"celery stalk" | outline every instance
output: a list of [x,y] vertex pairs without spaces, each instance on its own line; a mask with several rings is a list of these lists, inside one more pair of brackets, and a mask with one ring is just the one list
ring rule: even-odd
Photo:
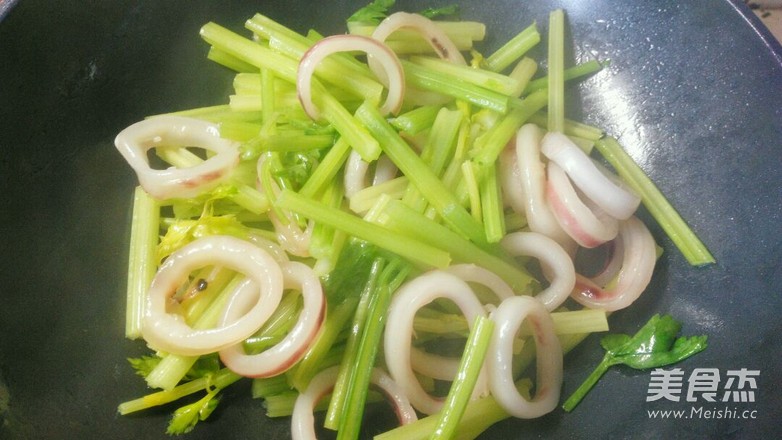
[[305,197],[313,197],[320,193],[327,184],[338,174],[344,163],[347,159],[351,150],[350,145],[344,137],[340,137],[329,150],[323,158],[321,162],[313,172],[300,190],[300,194]]
[[359,432],[372,371],[383,334],[385,320],[392,295],[405,279],[409,272],[409,267],[399,259],[389,262],[383,269],[377,281],[377,286],[371,290],[365,324],[357,349],[355,360],[350,366],[351,375],[339,425],[337,439],[357,439]]
[[124,415],[173,402],[181,398],[206,389],[210,387],[221,389],[226,387],[242,378],[243,377],[224,367],[212,376],[199,378],[179,385],[169,390],[161,391],[146,395],[140,398],[121,403],[118,407],[119,414]]
[[469,334],[460,363],[458,372],[452,384],[439,415],[438,422],[430,438],[431,440],[450,439],[454,437],[471,396],[484,362],[489,346],[494,327],[494,322],[484,316],[478,316]]
[[390,201],[385,208],[385,213],[380,222],[390,229],[415,238],[450,253],[455,261],[475,264],[490,269],[502,278],[518,293],[527,293],[532,284],[536,283],[535,279],[522,268],[511,263],[502,258],[490,253],[460,236],[446,227],[435,222],[414,211],[397,201]]
[[204,25],[200,31],[201,37],[211,45],[257,68],[268,69],[274,72],[279,77],[295,85],[297,75],[298,65],[296,61],[284,55],[277,53],[272,50],[235,33],[215,23],[210,22]]
[[222,50],[211,46],[207,54],[207,59],[208,59],[237,72],[252,72],[256,70],[254,66]]
[[342,104],[330,93],[324,89],[324,87],[313,80],[313,90],[320,92],[316,96],[316,104],[318,104],[323,118],[331,124],[361,156],[364,161],[371,162],[377,159],[381,153],[381,149],[378,142],[356,118],[348,112]]
[[490,165],[484,168],[480,185],[480,194],[482,217],[488,243],[498,243],[505,235],[506,231],[504,221],[504,207],[495,165]]
[[421,106],[411,110],[396,117],[390,121],[391,125],[399,131],[414,135],[419,133],[431,127],[441,107],[433,105]]
[[307,352],[299,363],[294,368],[289,376],[292,384],[297,390],[305,390],[310,381],[323,367],[324,360],[328,355],[346,324],[350,320],[353,315],[358,303],[358,299],[354,298],[349,298],[334,307],[330,307],[323,327],[314,343],[309,348]]
[[[365,99],[379,101],[383,86],[372,77],[368,67],[356,68],[356,64],[346,62],[348,54],[335,54],[335,56],[326,58],[316,69],[315,74],[321,79],[346,90]],[[257,14],[245,23],[246,28],[269,41],[270,48],[291,58],[298,61],[314,42],[306,37],[263,15]]]
[[511,96],[518,97],[524,92],[532,78],[536,73],[538,66],[536,61],[528,57],[523,57],[517,64],[508,76],[516,80],[517,86],[510,94]]
[[454,64],[437,58],[420,56],[414,56],[409,59],[413,63],[442,73],[457,76],[463,80],[472,84],[507,95],[511,95],[516,91],[520,92],[524,89],[515,78],[492,71],[463,65]]
[[384,264],[383,260],[379,259],[372,264],[369,279],[364,287],[353,317],[345,346],[345,352],[343,356],[337,378],[332,393],[324,423],[325,427],[332,430],[338,430],[341,424],[341,420],[348,417],[344,407],[348,397],[352,372],[356,366],[361,338],[365,328],[369,323],[368,317],[373,294],[376,288],[381,271]]
[[[563,70],[563,78],[565,82],[587,76],[602,69],[602,64],[595,60],[591,60]],[[523,93],[528,94],[535,91],[548,88],[549,84],[549,78],[546,76],[530,81]]]
[[477,164],[484,166],[494,163],[501,152],[516,132],[530,117],[547,104],[548,100],[547,91],[543,90],[531,94],[519,101],[519,105],[506,115],[500,122],[496,124],[476,141],[480,149],[474,158]]
[[445,73],[404,60],[401,61],[403,67],[407,84],[417,88],[467,101],[477,106],[490,109],[502,113],[506,113],[509,103],[508,96],[465,81],[453,73]]
[[356,116],[381,143],[381,147],[387,155],[418,189],[430,204],[434,206],[440,216],[454,229],[476,243],[485,244],[486,240],[483,229],[458,202],[454,194],[449,191],[442,182],[377,111],[373,106],[365,104],[356,111]]
[[[469,402],[460,421],[459,426],[460,433],[455,438],[474,438],[493,424],[510,417],[492,396],[488,396]],[[429,439],[439,420],[439,414],[434,414],[375,436],[373,440],[422,440]],[[517,386],[523,394],[528,395],[531,384],[529,380],[524,379],[518,382]]]
[[277,376],[262,378],[257,378],[253,379],[251,387],[251,394],[253,398],[264,398],[271,395],[280,394],[291,390],[291,387],[285,375],[277,375]]
[[128,268],[128,275],[126,301],[126,313],[125,336],[130,339],[135,339],[141,336],[141,326],[148,289],[157,269],[157,263],[155,259],[155,252],[159,237],[160,223],[160,205],[139,186],[134,189]]
[[[565,119],[564,122],[564,132],[566,135],[585,139],[593,142],[603,137],[605,133],[602,129],[585,124],[581,122]],[[537,112],[529,118],[528,122],[537,124],[539,127],[547,128],[548,120],[547,114],[543,112]]]
[[537,24],[535,22],[523,30],[486,58],[486,65],[489,70],[499,72],[505,69],[540,42],[540,35],[537,29]]
[[[473,21],[453,21],[435,20],[433,23],[451,38],[461,35],[472,41],[482,41],[485,37],[486,31],[486,27],[484,23]],[[349,21],[347,24],[349,32],[356,35],[371,36],[377,26],[358,22]],[[400,29],[389,37],[389,40],[421,40],[420,34],[410,30]]]
[[464,161],[461,166],[463,180],[462,181],[469,199],[470,212],[473,218],[479,223],[482,219],[482,206],[480,198],[479,178],[477,174],[475,162],[470,161]]
[[682,218],[658,188],[632,158],[613,137],[605,137],[594,144],[604,158],[612,165],[619,175],[641,198],[644,205],[691,265],[696,266],[701,266],[714,263],[715,259],[703,243]]
[[564,12],[561,8],[550,12],[549,22],[548,55],[548,130],[555,132],[564,132],[564,116],[565,112],[564,93]]
[[283,190],[277,200],[277,205],[282,208],[291,210],[317,222],[322,222],[357,238],[367,241],[397,254],[412,261],[422,264],[428,267],[447,267],[450,262],[450,257],[448,253],[424,243],[406,236],[394,233],[380,226],[370,223],[338,209],[332,208],[314,200],[309,199],[289,190]]
[[370,186],[358,192],[351,197],[349,201],[349,206],[351,210],[357,213],[366,213],[374,204],[379,196],[386,194],[395,199],[400,199],[410,187],[408,179],[403,175],[394,179],[376,185]]

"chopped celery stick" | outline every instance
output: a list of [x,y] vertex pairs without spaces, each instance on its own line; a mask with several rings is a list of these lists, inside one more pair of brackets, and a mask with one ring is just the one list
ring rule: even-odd
[[243,145],[245,150],[243,157],[244,160],[257,158],[261,153],[269,151],[278,152],[289,152],[313,150],[318,150],[330,147],[334,144],[334,136],[331,134],[308,134],[302,130],[293,130],[271,135],[261,134]]
[[[554,325],[554,332],[558,335],[567,335],[602,332],[609,330],[606,312],[601,310],[587,309],[572,311],[555,311],[550,314]],[[414,320],[414,328],[416,332],[429,333],[449,333],[466,334],[469,330],[465,317],[461,314],[446,313],[427,309],[423,309],[416,316]],[[530,336],[532,333],[528,323],[524,322],[520,327],[518,335],[522,337]]]
[[[603,66],[597,60],[591,60],[563,70],[563,77],[565,81],[568,81],[586,76],[601,70]],[[524,91],[524,94],[528,94],[534,92],[534,91],[548,88],[549,80],[548,76],[546,76],[530,81]]]
[[326,154],[305,183],[300,190],[301,196],[312,198],[319,194],[328,183],[332,181],[339,172],[350,153],[351,149],[349,144],[344,137],[340,137]]
[[325,427],[332,430],[338,430],[342,418],[348,417],[347,412],[343,414],[348,397],[351,378],[357,362],[360,342],[364,330],[369,323],[368,317],[370,312],[370,305],[378,284],[378,279],[385,263],[383,259],[375,259],[371,267],[369,277],[363,288],[352,322],[348,329],[348,335],[343,356],[328,408],[324,423]]
[[419,133],[431,127],[441,107],[433,105],[421,106],[400,115],[390,120],[391,125],[399,131],[414,135]]
[[715,259],[703,243],[651,180],[632,158],[613,137],[605,137],[594,144],[604,158],[612,165],[619,175],[641,198],[644,205],[691,265],[700,266],[714,263]]
[[449,110],[443,107],[438,113],[430,132],[429,137],[421,153],[421,157],[430,167],[435,174],[440,176],[450,160],[454,157],[454,152],[462,125],[463,117],[463,113],[458,110]]
[[[436,176],[441,176],[445,167],[453,157],[463,120],[463,113],[458,110],[450,110],[442,107],[438,112],[422,150],[420,156]],[[415,185],[409,185],[403,199],[407,205],[419,212],[424,212],[427,204],[421,193]]]
[[[388,39],[385,43],[390,49],[398,55],[411,55],[415,54],[424,55],[428,55],[435,54],[435,50],[428,42],[421,39],[417,40],[412,40],[404,39],[400,40],[396,39]],[[451,40],[459,51],[465,51],[473,49],[473,41],[467,37],[458,35],[451,39]]]
[[261,69],[260,75],[261,83],[261,109],[264,122],[268,128],[274,118],[275,112],[277,108],[277,104],[275,88],[275,84],[281,81],[275,81],[275,74],[269,69]]
[[464,161],[461,166],[463,178],[462,181],[466,187],[467,192],[470,204],[470,213],[475,220],[479,222],[482,220],[482,206],[480,198],[479,179],[477,175],[475,163],[471,161]]
[[[357,69],[355,64],[345,62],[344,59],[347,54],[335,54],[335,56],[324,59],[316,69],[315,75],[326,81],[365,99],[379,101],[383,86],[372,77],[368,68],[361,68]],[[273,50],[289,57],[297,62],[307,50],[311,47],[314,42],[302,35],[260,14],[256,15],[244,23],[247,29],[269,41],[269,47]]]
[[414,63],[436,71],[457,76],[463,80],[468,82],[503,94],[510,95],[516,92],[520,94],[523,88],[516,79],[492,71],[471,67],[464,65],[458,65],[436,58],[420,56],[414,56],[409,59]]
[[162,114],[160,115],[173,115],[191,117],[217,123],[225,121],[233,121],[256,122],[260,120],[261,116],[260,112],[236,112],[231,110],[229,105],[225,104],[223,105],[218,105],[184,110]]
[[161,391],[146,395],[140,398],[121,403],[118,407],[118,412],[123,415],[166,404],[200,391],[213,387],[222,389],[242,378],[243,377],[225,368],[223,368],[213,375],[205,376],[179,385],[170,390]]
[[549,18],[548,57],[548,122],[547,127],[549,131],[556,132],[564,132],[564,127],[565,104],[564,102],[564,29],[565,23],[564,12],[561,8],[551,12]]
[[[596,141],[604,136],[605,132],[601,129],[579,122],[567,119],[564,120],[564,133],[569,136],[579,138],[585,139],[592,142]],[[542,112],[537,112],[529,118],[529,122],[534,123],[543,128],[547,128],[548,118],[546,113]]]
[[296,212],[305,217],[318,222],[322,222],[353,236],[395,253],[403,257],[428,267],[446,268],[450,262],[450,257],[448,253],[406,236],[394,233],[380,226],[370,223],[338,209],[332,208],[314,200],[309,199],[289,190],[283,190],[277,200],[277,206]]
[[464,239],[446,227],[435,222],[412,210],[399,202],[391,201],[385,206],[384,215],[380,222],[392,230],[412,236],[438,248],[448,251],[457,262],[472,263],[485,268],[489,268],[502,278],[513,288],[516,293],[528,293],[533,284],[538,282],[523,269],[495,255]]
[[394,179],[376,185],[370,186],[358,192],[351,197],[349,201],[349,206],[352,211],[360,214],[365,213],[374,205],[377,198],[384,194],[386,194],[394,199],[400,199],[404,194],[409,185],[408,179],[403,175]]
[[245,142],[257,136],[261,129],[260,123],[235,121],[225,121],[218,124],[221,138],[233,140],[240,142]]
[[489,346],[494,327],[494,322],[484,316],[478,316],[468,336],[458,370],[442,408],[439,413],[438,422],[430,438],[431,440],[449,439],[453,438],[458,428],[465,411],[482,368]]
[[371,291],[365,325],[362,331],[354,363],[350,365],[351,374],[339,424],[337,439],[357,439],[358,437],[373,368],[375,364],[378,351],[382,341],[386,318],[392,295],[407,277],[410,271],[410,267],[400,259],[392,259],[382,270],[375,286]]
[[516,80],[518,88],[513,91],[509,94],[515,97],[519,97],[524,91],[536,72],[538,67],[537,62],[531,58],[527,57],[523,57],[517,64],[508,76]]
[[496,165],[490,165],[484,168],[480,185],[480,195],[482,218],[488,243],[497,243],[505,236],[506,230],[504,222],[504,206],[500,189],[500,184],[497,178]]
[[275,395],[284,392],[291,391],[292,389],[285,375],[278,375],[273,377],[257,378],[253,379],[251,387],[251,394],[253,398],[264,398],[271,395]]
[[488,70],[499,72],[504,70],[528,51],[540,42],[540,35],[537,29],[537,24],[533,23],[511,39],[489,56],[485,60]]
[[[460,35],[474,41],[482,41],[485,37],[486,31],[486,27],[484,23],[473,21],[448,21],[438,20],[433,23],[451,38]],[[366,36],[371,36],[377,26],[358,22],[347,22],[348,28],[350,34]],[[418,40],[422,38],[418,32],[401,29],[389,36],[389,40]]]
[[377,111],[373,106],[365,104],[356,111],[356,116],[380,142],[384,152],[418,189],[426,199],[452,228],[476,243],[482,244],[486,243],[483,227],[471,217],[469,213],[459,204],[454,194],[449,191],[441,181]]
[[207,54],[207,58],[221,65],[237,72],[252,72],[256,70],[254,66],[222,50],[211,46]]
[[243,346],[245,352],[250,355],[260,353],[268,348],[273,346],[287,335],[291,328],[297,323],[299,314],[302,308],[302,298],[299,292],[295,291],[289,291],[284,293],[283,297],[279,304],[272,314],[259,330],[244,341]]
[[[328,225],[321,223],[315,223],[313,227],[309,248],[311,256],[316,259],[313,269],[318,275],[325,275],[331,272],[335,267],[346,241],[347,236],[343,231],[339,231]],[[334,208],[338,208],[342,206],[344,199],[344,187],[338,180],[327,187],[322,199],[325,204]]]
[[229,96],[229,107],[234,111],[246,112],[249,111],[257,112],[255,111],[262,111],[262,98],[260,94],[235,94]]
[[270,418],[288,417],[292,415],[294,406],[299,393],[295,391],[289,391],[267,396],[264,400],[263,404],[266,409],[266,416]]
[[270,69],[279,77],[293,84],[296,82],[298,63],[294,60],[235,33],[211,21],[202,27],[200,33],[202,38],[210,44],[258,68]]
[[[491,395],[468,402],[460,421],[456,439],[473,439],[493,424],[510,417]],[[435,414],[420,419],[412,423],[398,427],[375,436],[373,440],[428,440],[439,422],[439,415]],[[523,379],[516,384],[521,394],[529,398],[529,391],[531,387],[531,381]]]
[[130,339],[135,339],[141,336],[141,327],[146,299],[147,291],[157,269],[157,262],[155,258],[155,250],[158,243],[160,227],[160,207],[158,202],[144,191],[141,187],[137,186],[134,191],[134,196],[128,265],[128,278],[127,287],[125,336]]
[[407,84],[425,90],[467,101],[477,106],[494,110],[500,113],[504,113],[508,110],[509,101],[508,96],[468,82],[452,73],[445,73],[415,64],[409,61],[401,60]]
[[479,165],[485,166],[490,164],[494,164],[498,156],[515,134],[518,129],[536,112],[546,105],[548,100],[547,91],[543,90],[529,95],[520,101],[520,106],[515,108],[476,141],[478,151],[473,160]]
[[320,92],[316,96],[316,102],[321,110],[322,117],[332,124],[337,131],[361,156],[364,161],[371,162],[377,159],[381,153],[381,149],[378,142],[356,118],[347,111],[343,105],[319,84],[313,79],[313,89]]
[[[260,95],[262,90],[261,85],[260,73],[239,73],[234,76],[234,79],[232,85],[235,93],[241,95],[245,94],[256,95]],[[254,72],[259,69],[254,68]]]
[[358,303],[358,299],[352,297],[334,306],[329,305],[328,311],[325,322],[315,341],[289,375],[291,383],[296,390],[304,391],[312,378],[323,368],[327,357],[346,324],[352,317]]

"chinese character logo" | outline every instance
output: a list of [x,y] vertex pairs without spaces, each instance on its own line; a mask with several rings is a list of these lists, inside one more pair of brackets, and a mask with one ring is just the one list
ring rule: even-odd
[[682,381],[684,373],[681,369],[677,368],[670,370],[658,369],[652,370],[648,393],[646,400],[648,402],[664,399],[676,402],[680,401],[680,394],[682,390]]
[[[755,402],[756,378],[760,376],[760,371],[743,368],[736,370],[728,370],[723,377],[718,368],[696,368],[687,377],[685,401],[690,402],[702,401],[711,402]],[[680,402],[684,387],[685,372],[679,368],[668,370],[658,368],[652,371],[648,388],[646,402],[658,401],[662,399],[674,402]]]

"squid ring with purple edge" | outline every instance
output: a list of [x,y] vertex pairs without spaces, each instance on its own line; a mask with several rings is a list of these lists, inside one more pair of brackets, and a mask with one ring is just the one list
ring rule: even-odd
[[[503,409],[513,416],[526,419],[539,417],[553,410],[558,404],[563,375],[563,356],[561,346],[554,330],[554,324],[548,312],[538,300],[527,296],[517,296],[503,301],[493,313],[491,318],[496,324],[490,345],[487,359],[490,388],[493,396]],[[512,361],[515,335],[525,319],[530,323],[536,347],[536,374],[537,378],[535,397],[530,401],[519,394],[514,382]]]
[[[270,254],[249,242],[230,236],[208,236],[194,241],[171,254],[160,267],[151,284],[147,297],[142,324],[142,335],[153,348],[169,353],[187,356],[195,356],[216,352],[245,340],[262,326],[280,303],[283,287],[283,276],[279,265]],[[245,274],[248,278],[232,296],[231,300],[243,295],[243,291],[250,289],[255,291],[255,301],[247,313],[225,326],[207,329],[195,329],[186,323],[183,316],[167,312],[167,307],[178,288],[187,278],[193,270],[210,265],[221,265]]]
[[[115,146],[136,173],[139,183],[152,197],[162,200],[173,198],[192,198],[215,187],[224,180],[239,163],[240,155],[237,143],[220,137],[219,127],[215,124],[200,120],[177,116],[157,116],[133,124],[121,131],[115,139]],[[185,168],[172,167],[162,170],[157,170],[152,168],[147,157],[148,150],[155,148],[182,148],[185,147],[200,147],[216,153],[196,166]]]

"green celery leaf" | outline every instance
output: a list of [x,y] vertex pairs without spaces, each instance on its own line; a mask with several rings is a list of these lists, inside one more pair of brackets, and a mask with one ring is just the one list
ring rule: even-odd
[[353,13],[347,20],[349,22],[358,22],[370,24],[377,24],[385,18],[389,9],[395,4],[395,0],[374,0],[369,4]]
[[428,8],[424,10],[418,13],[430,19],[434,19],[439,17],[448,16],[454,16],[458,14],[460,10],[458,5],[455,4],[451,5],[438,8]]
[[138,358],[128,358],[127,360],[138,375],[146,378],[151,371],[156,367],[161,360],[161,358],[157,356],[142,356]]
[[168,435],[178,435],[185,434],[191,431],[199,421],[205,421],[218,405],[219,401],[217,394],[219,390],[215,389],[196,402],[182,407],[175,411],[166,431]]

